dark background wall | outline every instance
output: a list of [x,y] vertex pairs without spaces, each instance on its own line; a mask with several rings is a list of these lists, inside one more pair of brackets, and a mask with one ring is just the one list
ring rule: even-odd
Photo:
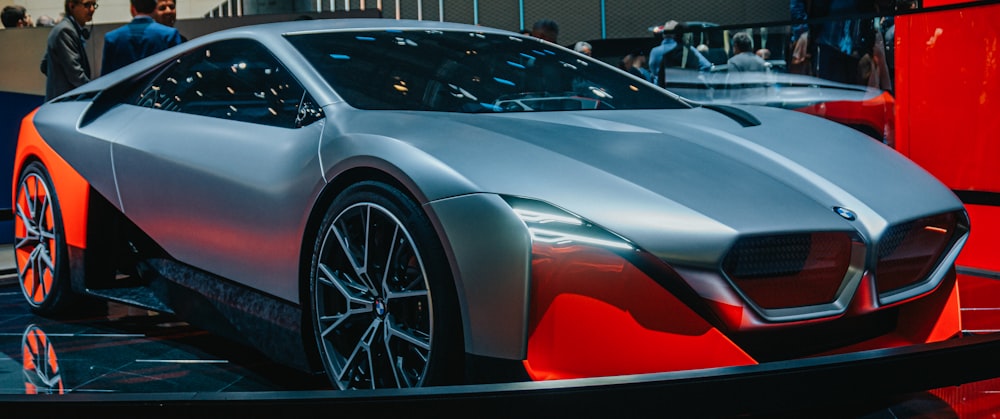
[[[552,19],[561,25],[560,43],[568,43],[605,37],[612,38],[638,37],[648,35],[648,28],[669,20],[704,21],[727,25],[732,24],[784,21],[789,19],[788,0],[710,0],[688,1],[638,0],[381,0],[383,16],[387,18],[438,20],[477,24],[515,31],[527,27],[537,20],[544,18]],[[330,1],[322,0],[318,11],[315,0],[243,0],[243,14],[305,13],[330,10]],[[379,0],[353,0],[347,2],[352,10],[377,9]],[[336,0],[332,2],[333,10],[346,10],[344,1]]]

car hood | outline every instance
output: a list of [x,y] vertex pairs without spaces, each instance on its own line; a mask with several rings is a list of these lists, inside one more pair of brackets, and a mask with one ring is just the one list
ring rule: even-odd
[[[742,107],[761,121],[761,125],[746,127],[719,112],[704,108],[671,110],[548,112],[476,115],[418,112],[392,112],[394,116],[379,115],[379,125],[363,122],[367,126],[378,126],[379,134],[403,141],[450,168],[474,189],[467,193],[496,193],[540,200],[565,209],[626,238],[664,258],[681,259],[693,265],[718,263],[722,250],[738,236],[760,232],[856,231],[868,241],[876,241],[888,225],[932,214],[963,208],[952,192],[897,152],[849,128],[813,116],[763,107]],[[839,206],[857,213],[857,219],[850,222],[834,212]],[[363,120],[381,113],[361,112]],[[429,200],[448,198],[430,195]]]

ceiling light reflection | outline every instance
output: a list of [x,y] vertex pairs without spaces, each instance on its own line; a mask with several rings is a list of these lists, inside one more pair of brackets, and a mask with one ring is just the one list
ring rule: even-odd
[[582,225],[583,223],[580,219],[573,217],[535,211],[515,208],[514,211],[517,216],[523,221],[527,223],[538,223],[542,224],[552,222],[575,225]]

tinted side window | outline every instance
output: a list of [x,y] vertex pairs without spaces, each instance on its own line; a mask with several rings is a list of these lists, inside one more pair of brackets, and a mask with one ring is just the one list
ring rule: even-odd
[[308,124],[319,117],[319,109],[301,86],[278,60],[258,43],[249,39],[223,41],[200,48],[178,58],[149,83],[134,99],[133,104],[140,106],[247,122],[290,128]]

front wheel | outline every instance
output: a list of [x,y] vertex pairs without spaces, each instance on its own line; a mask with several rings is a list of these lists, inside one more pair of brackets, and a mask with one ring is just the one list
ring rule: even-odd
[[461,331],[453,280],[441,246],[426,215],[410,198],[391,186],[376,182],[362,182],[347,189],[336,198],[327,211],[314,247],[310,276],[311,322],[325,370],[334,386],[341,389],[404,388],[455,383],[461,375],[462,351]]

